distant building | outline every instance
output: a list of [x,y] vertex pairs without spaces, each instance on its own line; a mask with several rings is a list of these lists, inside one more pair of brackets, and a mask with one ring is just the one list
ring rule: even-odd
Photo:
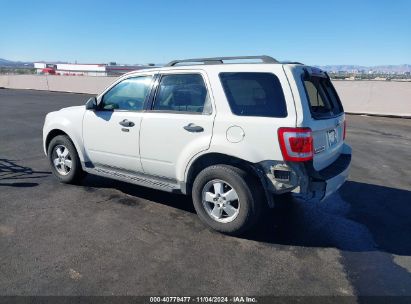
[[37,62],[33,64],[37,74],[67,75],[68,76],[115,76],[123,74],[131,71],[143,69],[151,67],[152,66],[136,65],[133,66],[129,65],[118,65],[114,62],[107,64],[89,64],[55,63]]

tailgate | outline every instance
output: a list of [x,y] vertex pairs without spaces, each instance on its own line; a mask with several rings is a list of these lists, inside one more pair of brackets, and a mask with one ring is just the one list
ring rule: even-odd
[[344,116],[342,115],[341,117],[323,120],[313,121],[311,126],[313,137],[314,152],[313,163],[315,170],[321,170],[333,163],[340,155],[343,147],[344,139],[343,141],[344,125]]
[[327,74],[318,69],[306,67],[302,79],[306,96],[302,100],[306,99],[308,103],[309,113],[305,113],[309,117],[309,126],[312,130],[313,134],[314,158],[314,169],[321,170],[333,163],[338,158],[341,153],[344,141],[345,123],[344,111],[340,100]]

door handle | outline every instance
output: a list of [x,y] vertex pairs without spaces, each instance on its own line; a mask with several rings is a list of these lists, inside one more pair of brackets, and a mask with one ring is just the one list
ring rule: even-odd
[[125,119],[121,121],[120,120],[119,124],[125,127],[133,127],[135,125],[134,122],[130,121],[126,119]]
[[184,126],[184,128],[186,131],[198,133],[198,132],[202,132],[204,131],[203,127],[195,125],[194,123],[189,123],[188,125]]

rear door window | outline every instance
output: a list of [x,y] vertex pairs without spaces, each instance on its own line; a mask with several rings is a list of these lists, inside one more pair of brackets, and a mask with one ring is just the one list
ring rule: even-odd
[[270,73],[246,72],[225,72],[219,74],[220,79],[231,109],[232,113],[236,115],[243,116],[279,117],[287,117],[287,112],[285,98],[280,81],[274,74]]
[[181,113],[204,114],[211,114],[212,110],[211,103],[203,78],[200,74],[171,74],[167,75],[163,75],[160,81],[154,103],[153,110]]
[[322,118],[327,118],[339,115],[343,112],[343,108],[336,92],[331,82],[328,78],[318,77],[308,77],[303,80],[306,93],[308,99],[311,112],[313,118],[321,119]]

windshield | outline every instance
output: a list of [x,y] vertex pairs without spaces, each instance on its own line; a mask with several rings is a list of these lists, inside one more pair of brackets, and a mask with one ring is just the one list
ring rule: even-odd
[[331,82],[328,78],[320,77],[315,77],[311,76],[309,77],[305,77],[303,81],[312,116],[314,118],[318,119],[327,118],[339,115],[343,112],[343,108],[338,96]]

